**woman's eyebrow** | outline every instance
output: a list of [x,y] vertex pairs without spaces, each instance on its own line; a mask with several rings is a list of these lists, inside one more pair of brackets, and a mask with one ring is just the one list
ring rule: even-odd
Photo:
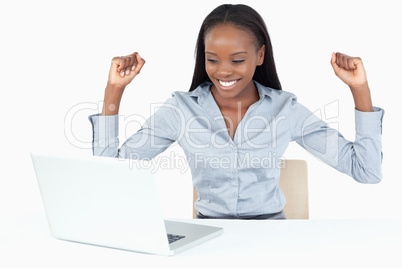
[[[247,52],[245,51],[241,51],[239,52],[234,53],[229,55],[232,56],[239,54],[243,54],[241,53],[247,54]],[[217,54],[216,53],[208,52],[208,51],[204,53],[209,54],[217,56]]]

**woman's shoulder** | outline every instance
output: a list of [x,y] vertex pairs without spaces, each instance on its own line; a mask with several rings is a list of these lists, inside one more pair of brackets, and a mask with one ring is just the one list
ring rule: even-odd
[[173,91],[171,95],[173,99],[174,98],[179,102],[185,102],[194,101],[198,99],[203,99],[209,94],[210,86],[213,84],[209,82],[205,82],[201,84],[197,87],[197,88],[191,91]]
[[295,94],[289,91],[286,91],[282,89],[276,89],[262,85],[257,82],[255,82],[257,86],[259,93],[261,96],[265,96],[264,95],[269,97],[272,98],[273,101],[287,101],[296,100],[297,98]]

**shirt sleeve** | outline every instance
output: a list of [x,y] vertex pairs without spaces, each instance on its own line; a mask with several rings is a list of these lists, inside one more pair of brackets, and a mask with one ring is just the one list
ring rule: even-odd
[[352,142],[344,138],[339,131],[331,127],[325,122],[298,102],[296,97],[293,97],[289,105],[290,125],[292,139],[312,154],[339,171],[348,175],[357,181],[363,183],[377,183],[381,181],[382,177],[382,170],[381,166],[382,162],[382,121],[384,113],[383,109],[373,106],[374,112],[362,112],[355,109],[355,141]]
[[150,160],[167,149],[171,144],[177,140],[180,128],[179,108],[176,99],[173,97],[167,100],[162,106],[158,108],[154,114],[148,118],[138,131],[129,137],[119,149],[119,115],[105,116],[98,114],[90,115],[88,120],[92,123],[93,137],[92,145],[93,151],[93,155],[110,157],[134,159]]

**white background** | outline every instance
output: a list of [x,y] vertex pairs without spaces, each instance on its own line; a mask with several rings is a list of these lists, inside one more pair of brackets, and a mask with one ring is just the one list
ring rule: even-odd
[[[33,150],[50,151],[60,154],[89,155],[92,135],[88,115],[98,112],[97,105],[102,101],[111,59],[115,56],[126,55],[136,51],[147,60],[142,72],[125,91],[120,111],[121,116],[137,114],[147,118],[150,114],[150,104],[162,102],[175,90],[188,91],[193,73],[195,44],[199,29],[205,16],[223,2],[219,1],[67,1],[37,1],[5,1],[0,4],[1,46],[0,52],[1,114],[0,215],[4,217],[44,213],[29,152]],[[299,101],[314,112],[333,102],[340,104],[338,116],[328,121],[338,125],[341,132],[346,138],[354,140],[354,104],[349,89],[334,74],[329,63],[332,51],[362,57],[367,72],[374,105],[384,108],[386,112],[383,123],[383,182],[375,185],[363,185],[317,160],[295,143],[291,143],[284,157],[290,159],[306,159],[309,167],[310,218],[401,218],[402,188],[400,165],[400,125],[401,55],[401,30],[400,3],[396,1],[337,1],[330,4],[325,1],[242,1],[259,11],[268,26],[279,76],[284,90],[297,94]],[[177,169],[158,169],[164,209],[166,217],[191,218],[192,190],[190,172]],[[140,127],[136,123],[125,124],[122,117],[120,137],[121,142]],[[163,155],[173,152],[184,157],[182,150],[176,144]]]

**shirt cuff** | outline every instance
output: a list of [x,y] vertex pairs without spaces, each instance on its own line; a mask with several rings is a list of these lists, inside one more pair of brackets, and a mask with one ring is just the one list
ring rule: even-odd
[[116,142],[118,134],[119,122],[118,114],[114,115],[106,116],[101,116],[99,112],[98,114],[90,115],[88,118],[92,125],[93,133],[93,142],[95,147],[116,146],[112,143]]
[[384,110],[381,108],[377,107],[373,107],[374,112],[365,112],[359,111],[355,109],[355,117],[356,133],[363,134],[382,134],[382,122],[384,114]]

